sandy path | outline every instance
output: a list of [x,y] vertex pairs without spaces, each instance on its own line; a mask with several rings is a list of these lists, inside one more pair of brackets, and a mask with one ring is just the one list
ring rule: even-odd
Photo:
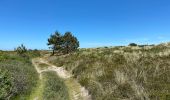
[[[61,67],[57,67],[49,63],[45,60],[41,58],[37,59],[33,59],[32,62],[34,65],[36,69],[39,74],[39,78],[42,79],[42,72],[53,71],[55,71],[58,75],[60,77],[64,79],[65,81],[66,86],[67,86],[69,91],[70,97],[71,100],[91,100],[91,97],[86,89],[79,84],[76,80],[72,78],[72,75],[63,68]],[[48,67],[44,69],[39,68],[42,67],[38,65],[40,64],[44,64],[48,65]],[[38,97],[34,97],[36,98],[33,100],[39,100]]]

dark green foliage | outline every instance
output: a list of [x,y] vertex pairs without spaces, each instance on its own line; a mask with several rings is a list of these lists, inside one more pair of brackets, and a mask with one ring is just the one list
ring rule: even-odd
[[69,54],[67,53],[74,52],[76,49],[77,51],[78,46],[79,48],[79,43],[76,37],[73,36],[71,32],[66,32],[63,37],[63,52]]
[[73,36],[71,32],[67,32],[63,35],[62,35],[58,32],[54,33],[56,34],[51,35],[49,39],[48,40],[47,46],[48,45],[52,46],[50,47],[53,51],[52,55],[54,55],[55,52],[66,54],[76,51],[79,46],[79,42],[77,38]]
[[135,43],[130,43],[129,46],[137,46],[137,44]]
[[27,51],[27,49],[22,43],[21,46],[18,47],[14,50],[20,55],[24,55]]
[[49,39],[48,40],[47,46],[48,45],[52,46],[50,47],[53,51],[53,54],[51,55],[54,55],[54,52],[57,51],[61,51],[62,47],[62,42],[63,42],[61,34],[59,32],[55,32],[55,34],[51,35]]

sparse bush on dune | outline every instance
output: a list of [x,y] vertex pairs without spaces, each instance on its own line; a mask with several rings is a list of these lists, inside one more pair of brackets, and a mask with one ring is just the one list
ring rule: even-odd
[[33,50],[29,49],[29,51],[26,47],[26,45],[25,47],[22,43],[21,46],[19,46],[13,50],[18,54],[18,55],[26,58],[32,58],[41,56],[40,51],[36,49]]
[[67,70],[73,73],[74,77],[78,79],[81,84],[87,88],[92,96],[92,100],[119,100],[123,99],[134,100],[166,100],[170,95],[170,62],[169,64],[170,57],[169,48],[166,46],[158,45],[147,49],[142,47],[138,47],[138,49],[133,49],[133,47],[127,47],[109,48],[87,49],[79,50],[78,52],[71,55],[54,57],[53,59],[49,59],[49,61],[55,64],[63,67]]

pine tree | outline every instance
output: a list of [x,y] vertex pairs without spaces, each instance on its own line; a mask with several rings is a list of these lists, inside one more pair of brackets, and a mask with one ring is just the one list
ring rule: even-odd
[[48,40],[47,46],[48,45],[52,46],[50,47],[53,51],[52,55],[54,55],[55,51],[60,51],[61,49],[62,40],[61,37],[62,37],[60,33],[59,32],[55,32],[55,34],[51,35],[49,39]]
[[62,36],[59,32],[55,32],[55,34],[51,35],[49,39],[48,40],[48,44],[46,44],[52,46],[50,47],[53,51],[52,55],[54,55],[55,51],[58,51],[56,52],[66,54],[76,51],[79,46],[79,42],[77,38],[73,36],[71,32],[67,32],[63,35]]

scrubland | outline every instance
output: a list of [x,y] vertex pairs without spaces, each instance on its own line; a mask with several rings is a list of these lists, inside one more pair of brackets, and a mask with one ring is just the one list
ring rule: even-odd
[[[50,51],[41,51],[42,55],[46,58],[47,62],[57,66],[58,67],[62,67],[72,74],[74,76],[70,78],[74,80],[76,79],[81,85],[87,89],[92,99],[93,100],[170,100],[170,43],[166,43],[153,46],[126,46],[110,47],[96,48],[80,49],[76,52],[64,55],[56,56],[48,56]],[[0,51],[0,100],[4,100],[8,99],[13,100],[29,100],[34,99],[39,96],[42,100],[53,100],[57,99],[62,100],[69,100],[71,96],[69,91],[69,83],[71,88],[72,84],[71,81],[67,81],[56,75],[56,73],[51,71],[47,72],[42,72],[43,79],[39,79],[39,75],[31,62],[32,58],[39,57],[41,52],[37,51],[29,51],[23,55],[19,55],[15,52],[5,51]],[[47,65],[42,63],[39,66],[41,70],[47,69],[49,67]]]
[[36,52],[28,52],[27,54],[23,55],[22,56],[17,54],[16,52],[10,51],[0,51],[0,99],[3,100],[11,99],[18,100],[26,100],[29,96],[32,91],[33,88],[37,86],[36,85],[38,80],[38,75],[34,67],[31,62],[31,58],[34,57],[36,57],[41,54],[39,54]]
[[74,78],[78,80],[82,86],[83,86],[88,90],[91,95],[93,100],[170,100],[170,43],[165,43],[167,44],[162,44],[154,46],[133,46],[107,47],[99,48],[83,49],[79,49],[77,52],[70,54],[58,56],[54,56],[48,57],[48,61],[54,64],[59,67],[63,67],[67,70],[73,74]]

